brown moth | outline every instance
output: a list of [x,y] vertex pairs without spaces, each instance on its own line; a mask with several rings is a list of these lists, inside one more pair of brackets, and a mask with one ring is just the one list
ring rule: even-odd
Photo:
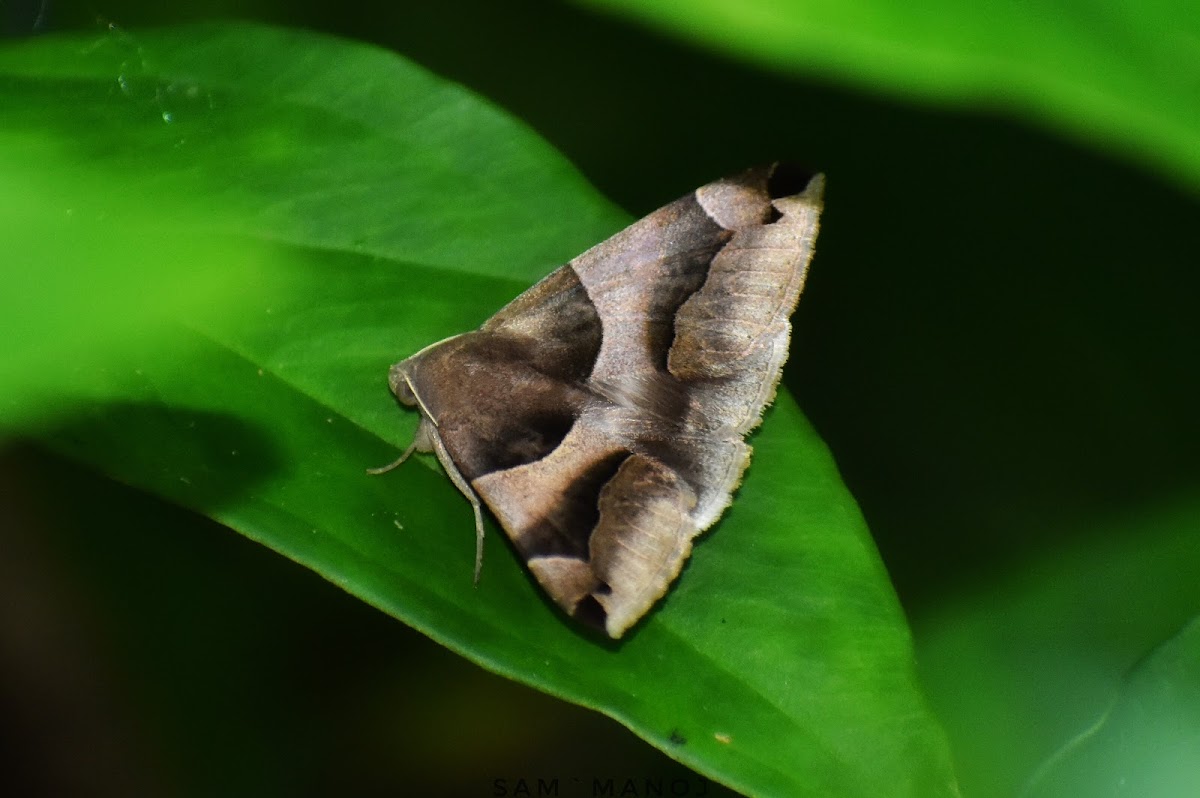
[[823,176],[798,181],[791,170],[767,166],[711,183],[647,216],[558,269],[511,302],[479,328],[431,345],[390,368],[389,385],[402,404],[418,408],[422,418],[411,447],[387,471],[416,451],[433,452],[475,511],[477,580],[482,556],[481,502],[493,513],[542,587],[565,612],[618,638],[646,613],[679,574],[697,536],[719,519],[749,462],[751,448],[743,441],[773,398],[788,351],[790,323],[813,251],[822,203]]

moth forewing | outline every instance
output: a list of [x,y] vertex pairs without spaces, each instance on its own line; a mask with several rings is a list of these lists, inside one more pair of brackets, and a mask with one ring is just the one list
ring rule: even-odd
[[435,452],[449,476],[475,509],[477,540],[476,579],[482,551],[481,503],[488,506],[543,589],[570,615],[617,638],[637,622],[667,590],[691,552],[693,539],[716,521],[730,501],[751,456],[743,439],[773,398],[787,353],[790,315],[797,302],[813,250],[822,203],[823,176],[795,182],[793,173],[770,166],[716,181],[647,216],[548,275],[477,329],[433,344],[392,367],[388,380],[398,399],[423,414],[414,448]]

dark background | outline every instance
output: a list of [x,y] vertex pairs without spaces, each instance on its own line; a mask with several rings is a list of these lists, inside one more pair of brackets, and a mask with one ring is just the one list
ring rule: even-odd
[[[820,246],[799,311],[786,381],[833,452],[871,527],[906,611],[915,619],[976,583],[1015,570],[1050,545],[1076,546],[1086,523],[1195,489],[1198,475],[1197,350],[1196,198],[1162,176],[988,108],[941,109],[760,69],[558,2],[466,0],[457,3],[197,2],[177,5],[125,2],[4,4],[9,37],[118,25],[130,32],[152,25],[234,16],[310,28],[380,44],[472,89],[537,129],[618,204],[639,216],[718,175],[779,158],[826,171],[830,182]],[[19,444],[0,460],[0,608],[0,749],[9,753],[0,781],[3,794],[500,795],[492,780],[554,778],[569,796],[573,779],[681,778],[693,794],[721,794],[606,719],[485,673],[294,565],[206,520]],[[129,596],[160,595],[154,607]]]

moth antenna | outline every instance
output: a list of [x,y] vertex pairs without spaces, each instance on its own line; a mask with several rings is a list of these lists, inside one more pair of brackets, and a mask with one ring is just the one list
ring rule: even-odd
[[477,498],[472,503],[475,518],[476,532],[476,555],[473,581],[476,588],[479,584],[482,568],[483,554],[484,532],[480,504]]
[[432,423],[435,428],[439,426],[437,420],[426,406],[408,374],[404,373],[405,382],[408,386],[414,397],[421,411]]
[[[482,516],[482,506],[479,498],[466,480],[458,470],[438,435],[430,433],[423,420],[412,442],[405,452],[396,461],[381,467],[367,469],[367,473],[376,475],[385,473],[399,466],[409,458],[414,451],[434,452],[454,485],[470,502],[474,515],[476,535],[476,551],[474,573],[474,584],[478,586],[482,568],[484,538],[485,534]],[[432,423],[437,424],[432,418],[427,416]]]
[[417,359],[429,351],[466,334],[467,333],[457,333],[435,342],[424,347],[414,354],[405,359],[411,361]]
[[455,486],[467,499],[471,505],[474,513],[476,537],[476,551],[474,575],[474,584],[478,585],[482,567],[484,538],[485,534],[483,522],[481,501],[466,479],[462,475],[456,466],[440,437],[436,435],[429,435],[429,441],[445,472]]

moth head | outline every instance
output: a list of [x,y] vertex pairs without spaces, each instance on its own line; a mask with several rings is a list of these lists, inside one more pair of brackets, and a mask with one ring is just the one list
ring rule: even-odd
[[410,361],[406,360],[390,367],[388,379],[390,389],[401,403],[410,407],[416,407],[420,404],[412,385],[409,373]]

